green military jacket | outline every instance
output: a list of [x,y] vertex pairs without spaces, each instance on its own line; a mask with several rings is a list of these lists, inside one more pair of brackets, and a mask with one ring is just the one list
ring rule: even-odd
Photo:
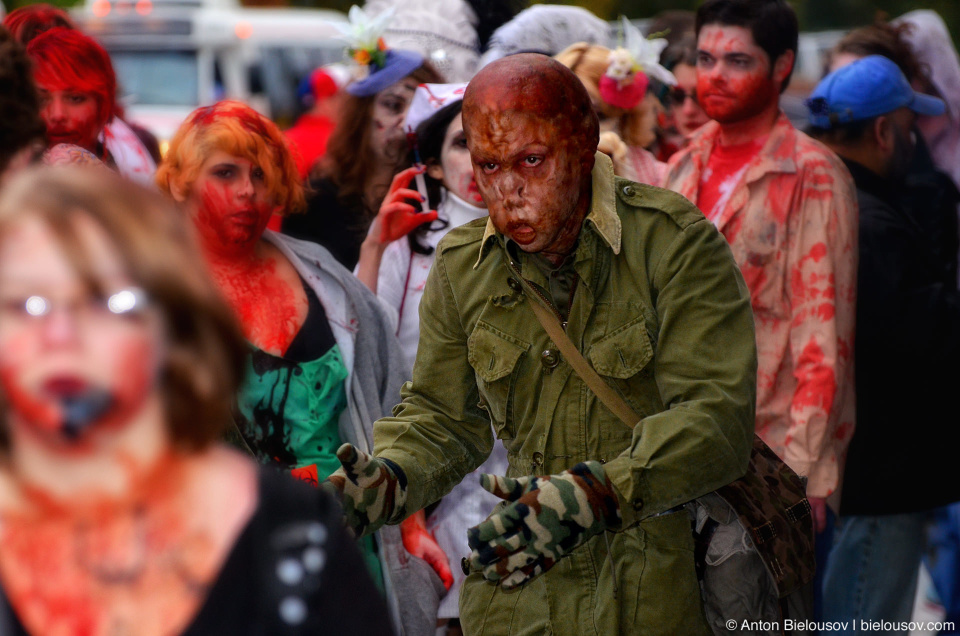
[[578,280],[565,331],[596,370],[643,417],[635,427],[626,426],[602,404],[562,358],[533,313],[515,276],[521,275],[543,291],[550,285],[524,252],[511,256],[503,236],[482,219],[453,230],[440,242],[420,307],[421,333],[413,379],[402,388],[402,403],[374,425],[375,453],[396,462],[408,477],[408,513],[436,501],[485,460],[492,448],[491,424],[509,452],[508,476],[555,474],[586,460],[601,461],[618,494],[623,521],[621,531],[589,540],[546,573],[519,589],[507,593],[473,573],[461,591],[461,621],[467,634],[690,634],[705,633],[693,563],[689,518],[685,512],[660,514],[739,478],[746,469],[754,432],[756,349],[749,295],[725,240],[691,203],[675,193],[614,177],[610,160],[599,152],[592,177],[591,204],[573,257]]

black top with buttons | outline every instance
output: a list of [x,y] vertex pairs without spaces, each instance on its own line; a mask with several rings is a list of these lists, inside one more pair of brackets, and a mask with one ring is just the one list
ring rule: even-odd
[[[267,468],[261,468],[258,507],[235,543],[199,612],[182,636],[300,636],[358,634],[377,636],[392,636],[386,603],[372,580],[356,546],[343,527],[341,510],[328,494]],[[26,636],[27,632],[10,609],[5,595],[0,587],[0,635]]]

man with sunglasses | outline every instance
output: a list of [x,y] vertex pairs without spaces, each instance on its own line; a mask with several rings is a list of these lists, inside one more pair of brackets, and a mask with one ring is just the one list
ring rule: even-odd
[[779,96],[787,86],[794,67],[798,38],[797,16],[785,0],[707,0],[697,12],[697,96],[706,114],[714,120],[697,131],[688,147],[671,158],[665,185],[692,200],[726,237],[752,294],[759,355],[756,433],[806,480],[817,532],[827,528],[827,497],[838,491],[844,458],[854,428],[853,339],[854,335],[857,249],[857,213],[855,191],[849,172],[830,150],[795,129],[779,108]]

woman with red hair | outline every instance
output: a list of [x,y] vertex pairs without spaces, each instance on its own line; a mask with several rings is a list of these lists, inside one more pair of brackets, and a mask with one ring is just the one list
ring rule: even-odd
[[[394,330],[377,298],[323,247],[266,230],[272,214],[285,215],[303,209],[305,201],[297,166],[284,137],[275,124],[241,102],[225,101],[195,110],[178,129],[155,179],[160,189],[170,194],[194,220],[203,253],[215,282],[237,316],[249,346],[244,379],[236,396],[235,423],[244,444],[260,462],[286,470],[313,485],[327,478],[341,464],[335,452],[345,441],[372,448],[372,422],[392,411],[406,376]],[[388,598],[398,620],[403,607],[402,628],[406,634],[434,634],[437,602],[432,590],[430,566],[405,552],[398,527],[379,532],[379,547],[366,538],[361,545],[371,571],[392,593]]]
[[125,176],[144,182],[151,180],[156,166],[149,153],[130,128],[120,122],[116,103],[117,81],[109,55],[94,39],[74,29],[55,27],[34,37],[27,45],[27,53],[34,65],[34,79],[41,96],[41,114],[46,124],[49,148],[62,144],[76,145],[92,153]]

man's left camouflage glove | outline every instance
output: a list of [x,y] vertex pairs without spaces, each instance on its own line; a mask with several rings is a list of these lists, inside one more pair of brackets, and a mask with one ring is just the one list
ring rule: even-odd
[[480,485],[490,492],[512,503],[468,531],[468,543],[472,550],[468,559],[471,569],[481,571],[487,580],[501,583],[506,590],[517,587],[550,568],[561,558],[595,535],[620,526],[621,518],[617,497],[599,462],[589,460],[557,475],[514,479],[483,474]]
[[342,467],[329,476],[321,486],[328,490],[335,489],[341,498],[347,525],[358,538],[374,532],[386,523],[396,523],[402,518],[406,496],[407,479],[404,473],[394,462],[366,454],[347,442],[336,451]]

